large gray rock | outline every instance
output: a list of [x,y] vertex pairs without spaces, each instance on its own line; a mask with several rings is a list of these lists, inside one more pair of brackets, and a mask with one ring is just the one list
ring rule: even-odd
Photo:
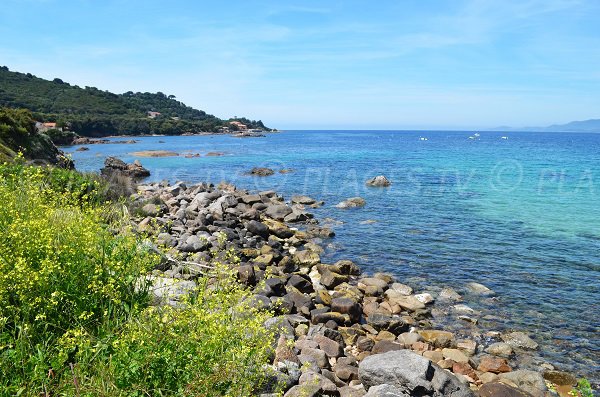
[[375,187],[387,187],[391,185],[391,183],[385,176],[381,175],[380,175],[366,181],[366,185],[368,186]]
[[286,205],[282,204],[278,204],[274,205],[270,205],[265,212],[265,214],[269,217],[273,219],[280,220],[280,221],[285,219],[284,218],[288,215],[292,213],[292,209]]
[[408,395],[430,396],[439,397],[443,396],[460,397],[474,397],[473,393],[468,386],[460,382],[456,377],[425,358],[411,351],[405,350],[399,350],[370,356],[364,359],[359,366],[359,379],[366,388],[379,385],[386,384],[394,386]]
[[267,226],[259,221],[252,220],[246,224],[246,229],[251,233],[254,235],[257,235],[262,237],[266,239],[269,235],[269,230]]
[[144,168],[138,160],[135,160],[134,163],[128,164],[121,160],[115,157],[109,157],[105,159],[104,166],[101,170],[101,174],[109,178],[115,175],[120,175],[128,177],[135,179],[141,179],[150,176],[150,171]]

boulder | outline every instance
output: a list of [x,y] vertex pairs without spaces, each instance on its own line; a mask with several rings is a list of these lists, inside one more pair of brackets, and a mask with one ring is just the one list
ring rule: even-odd
[[408,330],[408,326],[403,319],[399,316],[393,316],[375,312],[370,315],[367,319],[367,324],[371,326],[378,331],[386,330],[396,335]]
[[460,382],[458,378],[434,364],[428,359],[408,350],[398,350],[366,357],[359,365],[359,379],[367,389],[376,386],[386,384],[396,387],[406,394],[411,395],[439,397],[445,396],[456,397],[470,397],[475,396],[467,385]]
[[150,176],[150,171],[143,167],[139,161],[135,159],[134,163],[128,164],[121,160],[115,157],[109,157],[105,159],[104,166],[101,170],[101,174],[109,178],[116,175],[119,175],[136,179],[141,179]]
[[254,167],[249,173],[250,175],[259,176],[268,176],[272,175],[276,172],[275,171],[269,168],[263,167]]
[[516,371],[500,374],[499,376],[501,380],[507,380],[515,384],[520,389],[530,394],[534,397],[544,397],[547,390],[546,384],[541,373],[535,371],[527,370],[516,370]]
[[468,363],[469,359],[468,358],[461,350],[449,348],[443,348],[442,352],[444,359],[448,359],[456,362],[463,363]]
[[339,357],[343,355],[343,350],[344,346],[336,341],[333,340],[323,335],[315,335],[313,339],[318,343],[320,349],[325,352],[328,357]]
[[324,368],[328,367],[329,363],[325,352],[321,350],[315,348],[311,348],[305,347],[307,348],[302,349],[301,353],[298,357],[301,363],[303,364],[307,362],[316,364],[319,368]]
[[495,291],[493,291],[484,285],[479,283],[474,282],[470,282],[466,284],[466,289],[470,292],[474,294],[487,296],[488,295],[493,295]]
[[451,346],[454,340],[454,335],[450,332],[446,331],[434,330],[422,330],[417,332],[423,339],[425,341],[437,347],[441,348]]
[[512,332],[506,333],[501,335],[502,340],[509,345],[514,348],[520,348],[525,349],[534,350],[538,348],[538,344],[526,334],[522,332]]
[[199,237],[194,235],[187,238],[184,244],[180,247],[180,251],[185,252],[198,252],[206,250],[210,245],[209,239]]
[[366,201],[363,198],[359,197],[354,197],[343,201],[337,204],[336,207],[341,209],[354,208],[362,207],[366,205]]
[[391,285],[391,289],[401,295],[403,295],[407,296],[412,294],[413,293],[413,289],[409,286],[404,284],[398,283],[394,283]]
[[500,342],[495,342],[497,343],[493,343],[486,348],[485,351],[486,352],[490,354],[498,356],[507,357],[511,356],[513,353],[513,348],[508,343]]
[[357,265],[351,261],[347,260],[341,260],[330,266],[330,269],[334,272],[344,275],[359,275],[361,271]]
[[320,262],[320,256],[316,253],[312,251],[306,250],[295,251],[295,253],[293,256],[294,261],[300,266],[314,266]]
[[338,297],[331,300],[331,311],[338,312],[344,314],[348,314],[352,322],[357,322],[360,318],[362,311],[361,307],[359,303],[350,298],[344,297]]
[[257,235],[265,239],[267,239],[269,235],[269,229],[264,223],[253,220],[246,224],[246,229],[251,233],[254,235]]
[[271,218],[276,220],[283,221],[286,216],[292,213],[292,209],[286,205],[284,204],[277,204],[273,205],[269,205],[265,212],[266,215]]
[[454,290],[454,289],[448,287],[444,287],[440,292],[438,297],[440,300],[449,301],[460,301],[463,297]]
[[409,311],[415,311],[425,309],[426,305],[415,296],[413,295],[405,296],[398,293],[395,290],[389,289],[384,293],[391,305],[398,305],[402,308]]
[[477,368],[478,370],[483,372],[502,373],[509,372],[512,370],[507,361],[503,358],[491,356],[485,356],[481,358],[479,366]]
[[348,281],[348,276],[343,275],[336,273],[332,271],[327,268],[323,268],[319,270],[321,275],[320,283],[325,287],[329,289],[332,289],[341,284]]
[[375,187],[387,187],[391,185],[391,183],[385,176],[381,175],[380,175],[366,181],[366,185],[368,186]]
[[295,195],[291,197],[291,203],[295,204],[310,205],[315,204],[316,200],[307,196],[303,195]]
[[287,285],[295,288],[301,292],[304,293],[309,293],[314,292],[313,287],[311,282],[305,278],[297,274],[293,274],[287,281]]

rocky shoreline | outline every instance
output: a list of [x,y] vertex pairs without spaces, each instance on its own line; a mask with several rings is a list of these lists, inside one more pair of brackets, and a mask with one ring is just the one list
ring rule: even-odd
[[[272,190],[254,193],[225,184],[217,186],[202,184],[190,186],[180,182],[171,185],[166,183],[141,185],[132,197],[138,208],[133,218],[139,231],[154,234],[154,241],[165,248],[169,254],[159,269],[153,273],[155,303],[177,305],[179,297],[195,287],[195,280],[211,263],[210,250],[217,247],[221,236],[225,237],[225,248],[235,250],[241,261],[233,265],[241,283],[255,288],[255,304],[269,308],[277,314],[265,325],[276,330],[277,337],[273,342],[272,382],[261,393],[269,397],[278,383],[284,385],[285,396],[444,396],[528,396],[567,395],[577,380],[572,374],[556,371],[550,364],[533,368],[520,362],[519,357],[529,349],[538,349],[537,343],[523,332],[492,332],[462,337],[446,330],[433,329],[432,316],[441,313],[437,305],[452,305],[463,312],[461,320],[473,321],[467,306],[459,304],[460,294],[446,287],[436,296],[426,292],[418,293],[389,274],[364,275],[355,263],[345,260],[330,264],[321,263],[322,242],[334,236],[333,230],[321,226],[307,209],[323,204],[307,196],[293,196],[289,202]],[[491,291],[481,284],[473,283],[468,287],[481,296],[489,295]]]

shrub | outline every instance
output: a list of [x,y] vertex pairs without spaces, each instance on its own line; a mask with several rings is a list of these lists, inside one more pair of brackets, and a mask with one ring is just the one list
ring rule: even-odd
[[261,384],[271,349],[272,334],[262,326],[270,314],[251,307],[251,292],[240,285],[225,263],[235,263],[239,260],[231,253],[218,250],[214,253],[215,270],[197,281],[198,288],[176,307],[148,307],[147,272],[158,264],[157,256],[147,251],[128,226],[128,220],[118,216],[111,206],[101,203],[99,189],[94,177],[63,170],[26,166],[18,162],[0,166],[0,344],[0,395],[43,396],[253,396]]
[[42,389],[60,381],[69,371],[69,363],[78,347],[70,342],[82,335],[96,337],[111,330],[114,324],[121,322],[145,304],[147,295],[144,290],[135,291],[134,283],[154,262],[152,255],[141,250],[133,234],[124,229],[117,237],[111,233],[104,221],[111,208],[94,204],[92,200],[94,189],[88,185],[86,177],[63,171],[14,164],[0,166],[0,300],[3,304],[0,308],[0,391],[15,393],[21,388],[39,394]]
[[243,396],[252,395],[260,384],[265,371],[261,365],[268,361],[269,343],[274,337],[262,325],[269,315],[250,306],[247,291],[240,286],[231,273],[224,273],[224,269],[220,267],[221,280],[211,285],[214,279],[207,277],[201,279],[196,293],[187,300],[183,309],[166,306],[160,308],[150,307],[137,319],[128,323],[121,337],[116,341],[112,365],[117,386],[131,396],[160,395],[195,396]]

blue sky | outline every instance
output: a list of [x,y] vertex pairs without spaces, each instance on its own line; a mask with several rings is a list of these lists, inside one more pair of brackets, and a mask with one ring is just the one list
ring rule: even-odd
[[185,103],[221,117],[242,116],[263,120],[267,125],[287,129],[343,129],[482,128],[503,125],[520,126],[543,125],[600,117],[600,1],[559,0],[401,1],[209,1],[25,0],[1,0],[0,25],[0,65],[46,78],[59,77],[74,84],[94,86],[115,92],[136,91],[159,91],[174,95]]

